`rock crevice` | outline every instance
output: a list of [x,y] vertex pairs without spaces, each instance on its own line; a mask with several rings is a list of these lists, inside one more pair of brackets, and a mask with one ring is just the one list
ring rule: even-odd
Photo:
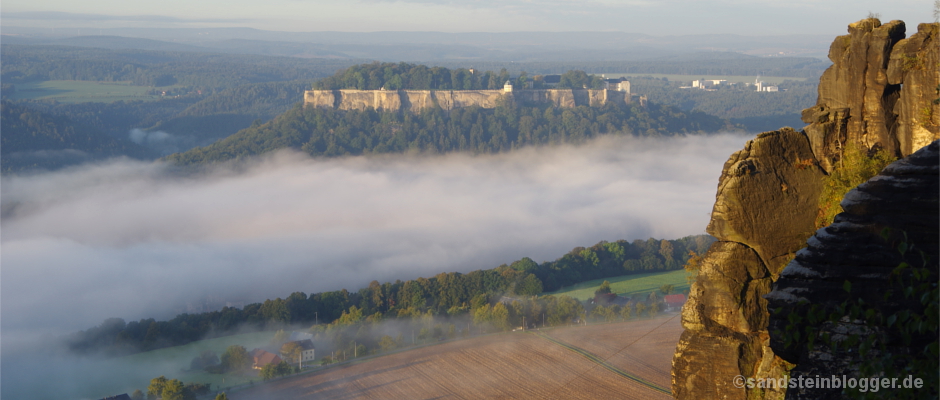
[[[940,137],[940,104],[933,103],[940,80],[940,62],[938,58],[938,24],[920,24],[917,33],[905,39],[906,26],[900,20],[883,24],[873,17],[849,25],[849,34],[835,38],[828,56],[834,63],[820,78],[818,104],[802,112],[803,121],[809,124],[801,133],[788,129],[760,134],[728,159],[723,167],[708,232],[718,238],[702,260],[702,267],[682,313],[684,331],[678,344],[673,364],[673,395],[679,399],[723,398],[728,399],[783,399],[784,389],[748,390],[732,385],[736,374],[751,378],[781,378],[800,355],[788,354],[783,359],[774,352],[780,347],[772,343],[768,328],[772,324],[767,302],[793,302],[814,297],[820,288],[786,284],[771,293],[771,287],[787,266],[787,279],[825,280],[833,278],[833,271],[790,263],[800,249],[823,242],[830,233],[823,232],[806,242],[814,234],[819,198],[826,175],[838,165],[845,147],[853,144],[866,150],[885,149],[899,157],[907,156]],[[862,222],[843,216],[841,228],[857,252],[859,262],[880,256],[863,238],[849,231]],[[854,192],[842,206],[854,213],[873,204],[875,194],[863,190]],[[895,189],[918,184],[899,172],[891,180]],[[872,279],[881,272],[860,266],[851,273]],[[889,217],[898,221],[919,218],[915,213],[905,215],[903,206]],[[915,168],[902,162],[892,167],[894,172]],[[878,210],[889,211],[890,207],[883,203]],[[815,257],[804,251],[802,257]]]

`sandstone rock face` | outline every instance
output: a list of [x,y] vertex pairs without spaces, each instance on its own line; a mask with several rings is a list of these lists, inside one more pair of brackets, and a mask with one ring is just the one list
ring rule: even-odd
[[803,111],[803,121],[809,124],[805,130],[813,146],[814,153],[825,170],[830,171],[839,158],[842,148],[849,142],[861,145],[867,149],[884,148],[898,156],[905,156],[940,136],[937,120],[940,106],[923,102],[928,97],[936,98],[935,90],[940,72],[938,65],[937,24],[921,24],[918,33],[904,40],[906,26],[902,21],[893,21],[882,25],[879,20],[872,18],[850,24],[848,35],[837,37],[830,48],[829,57],[833,64],[821,77],[818,89],[819,94],[816,106]]
[[[681,399],[722,398],[735,399],[757,398],[754,393],[733,386],[732,378],[737,375],[758,378],[782,374],[784,364],[773,355],[768,342],[766,301],[761,297],[769,292],[772,282],[781,272],[786,262],[812,232],[815,213],[804,212],[815,207],[822,185],[823,171],[816,164],[809,141],[803,133],[785,129],[780,131],[764,133],[748,143],[725,163],[719,183],[716,201],[707,231],[718,239],[705,255],[697,282],[692,286],[689,299],[682,311],[682,323],[686,330],[681,337],[673,364],[673,395]],[[760,398],[781,398],[783,391],[766,391]]]
[[938,37],[940,33],[940,24],[919,24],[917,33],[896,43],[891,53],[887,71],[888,84],[901,85],[900,96],[894,112],[897,116],[897,135],[902,154],[907,155],[926,145],[940,137],[940,104],[931,101],[940,97],[936,90],[940,82],[940,57]]
[[[723,398],[734,399],[784,398],[784,389],[745,390],[730,384],[736,375],[757,378],[779,378],[802,357],[797,351],[778,356],[775,351],[787,351],[771,341],[768,327],[774,327],[764,298],[785,267],[813,234],[818,199],[825,175],[837,165],[843,150],[850,143],[869,149],[884,148],[904,157],[938,138],[937,119],[940,112],[932,100],[938,96],[938,24],[921,24],[918,33],[906,39],[904,22],[893,21],[883,25],[876,19],[866,19],[850,25],[848,35],[838,37],[832,44],[829,56],[833,63],[820,79],[818,105],[803,111],[803,120],[810,124],[800,133],[789,130],[761,134],[729,159],[723,168],[708,232],[718,238],[704,258],[697,282],[693,285],[682,315],[684,328],[673,363],[673,395],[679,399]],[[775,296],[800,295],[807,287],[778,286]],[[843,204],[847,212],[857,212],[867,202],[851,201]],[[926,225],[936,234],[936,218]],[[832,292],[832,288],[823,285],[811,289]],[[902,221],[900,212],[888,218]],[[851,196],[866,196],[864,190]],[[803,270],[793,267],[793,275]],[[865,274],[865,268],[854,273]]]
[[[788,316],[795,312],[805,316],[805,310],[814,305],[830,312],[849,297],[863,300],[889,313],[902,307],[911,307],[904,299],[884,298],[889,285],[891,273],[903,260],[917,266],[922,263],[919,253],[909,252],[905,258],[897,249],[898,242],[903,237],[900,232],[907,232],[907,242],[928,254],[933,270],[937,269],[940,217],[940,146],[934,142],[909,156],[886,167],[880,174],[849,192],[841,203],[845,211],[837,216],[833,224],[819,230],[807,242],[807,247],[799,251],[774,285],[774,289],[767,297],[771,311],[771,346],[776,354],[797,365],[791,372],[791,377],[840,376],[858,377],[858,367],[861,361],[857,351],[835,350],[818,341],[811,351],[804,340],[786,347],[782,333],[789,323]],[[787,390],[786,399],[841,399],[841,389],[805,389]],[[866,329],[857,322],[844,321],[822,324],[819,328],[830,335]],[[890,228],[894,235],[886,240],[881,235],[884,228]],[[918,343],[916,336],[910,349],[923,349],[924,343]],[[808,322],[799,321],[793,328],[803,331]],[[851,282],[851,294],[845,292],[842,285],[847,281]]]
[[506,98],[521,104],[550,104],[559,108],[572,108],[578,106],[601,106],[610,101],[628,104],[632,101],[629,93],[621,91],[585,89],[581,90],[561,89],[549,90],[522,90],[509,93],[499,90],[404,90],[394,91],[372,90],[305,90],[304,101],[305,106],[343,109],[344,110],[363,110],[369,108],[394,111],[404,109],[416,112],[429,108],[438,107],[448,111],[457,108],[476,106],[483,108],[495,108],[500,100]]

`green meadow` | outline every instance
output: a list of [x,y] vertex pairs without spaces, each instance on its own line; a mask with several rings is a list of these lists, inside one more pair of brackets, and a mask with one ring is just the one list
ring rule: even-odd
[[[185,345],[166,348],[125,356],[115,360],[128,365],[141,366],[160,366],[165,373],[160,373],[170,379],[179,379],[184,382],[211,383],[213,389],[246,383],[250,380],[259,381],[258,377],[248,377],[229,374],[211,374],[203,371],[193,372],[188,372],[191,360],[203,351],[210,350],[221,356],[230,345],[242,345],[249,351],[255,348],[269,345],[274,336],[274,331],[241,334],[202,340]],[[147,382],[141,382],[141,390],[146,389]]]
[[[16,91],[9,98],[16,100],[24,99],[47,100],[54,100],[65,103],[96,102],[108,103],[120,100],[156,100],[162,96],[146,94],[153,88],[148,86],[136,86],[126,82],[105,82],[85,81],[51,80],[51,81],[15,83]],[[166,90],[172,87],[160,88]]]
[[688,291],[690,287],[686,279],[687,273],[684,269],[675,271],[635,274],[589,281],[570,286],[554,292],[544,294],[561,295],[566,295],[582,301],[594,298],[594,291],[606,280],[610,282],[612,292],[626,297],[636,294],[645,294],[657,290],[663,285],[670,284],[674,285],[673,293],[679,293]]

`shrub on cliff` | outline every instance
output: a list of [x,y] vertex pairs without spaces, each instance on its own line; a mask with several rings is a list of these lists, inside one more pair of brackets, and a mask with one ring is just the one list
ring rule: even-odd
[[897,159],[883,148],[869,155],[861,148],[853,143],[849,143],[845,148],[840,161],[826,179],[819,201],[819,207],[816,220],[816,229],[832,224],[836,215],[843,211],[840,203],[849,190],[872,178],[886,166]]

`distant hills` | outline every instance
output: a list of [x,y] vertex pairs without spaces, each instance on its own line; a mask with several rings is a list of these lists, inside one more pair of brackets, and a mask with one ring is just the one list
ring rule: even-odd
[[48,114],[12,104],[5,101],[0,104],[0,123],[2,130],[0,137],[0,166],[3,172],[9,172],[35,168],[51,169],[98,159],[120,156],[145,159],[155,157],[151,151],[128,140],[121,140],[111,137],[96,129],[74,122],[67,118]]
[[[709,35],[656,36],[629,32],[467,32],[463,33],[433,32],[282,32],[243,28],[166,28],[59,29],[55,34],[51,30],[11,26],[8,22],[3,28],[4,43],[22,44],[72,45],[90,47],[179,51],[200,51],[319,58],[361,58],[385,61],[474,61],[515,62],[570,61],[636,61],[697,52],[729,52],[760,56],[816,57],[823,60],[828,51],[829,37],[824,35],[755,36],[719,34]],[[16,21],[17,13],[4,13],[4,21]]]

